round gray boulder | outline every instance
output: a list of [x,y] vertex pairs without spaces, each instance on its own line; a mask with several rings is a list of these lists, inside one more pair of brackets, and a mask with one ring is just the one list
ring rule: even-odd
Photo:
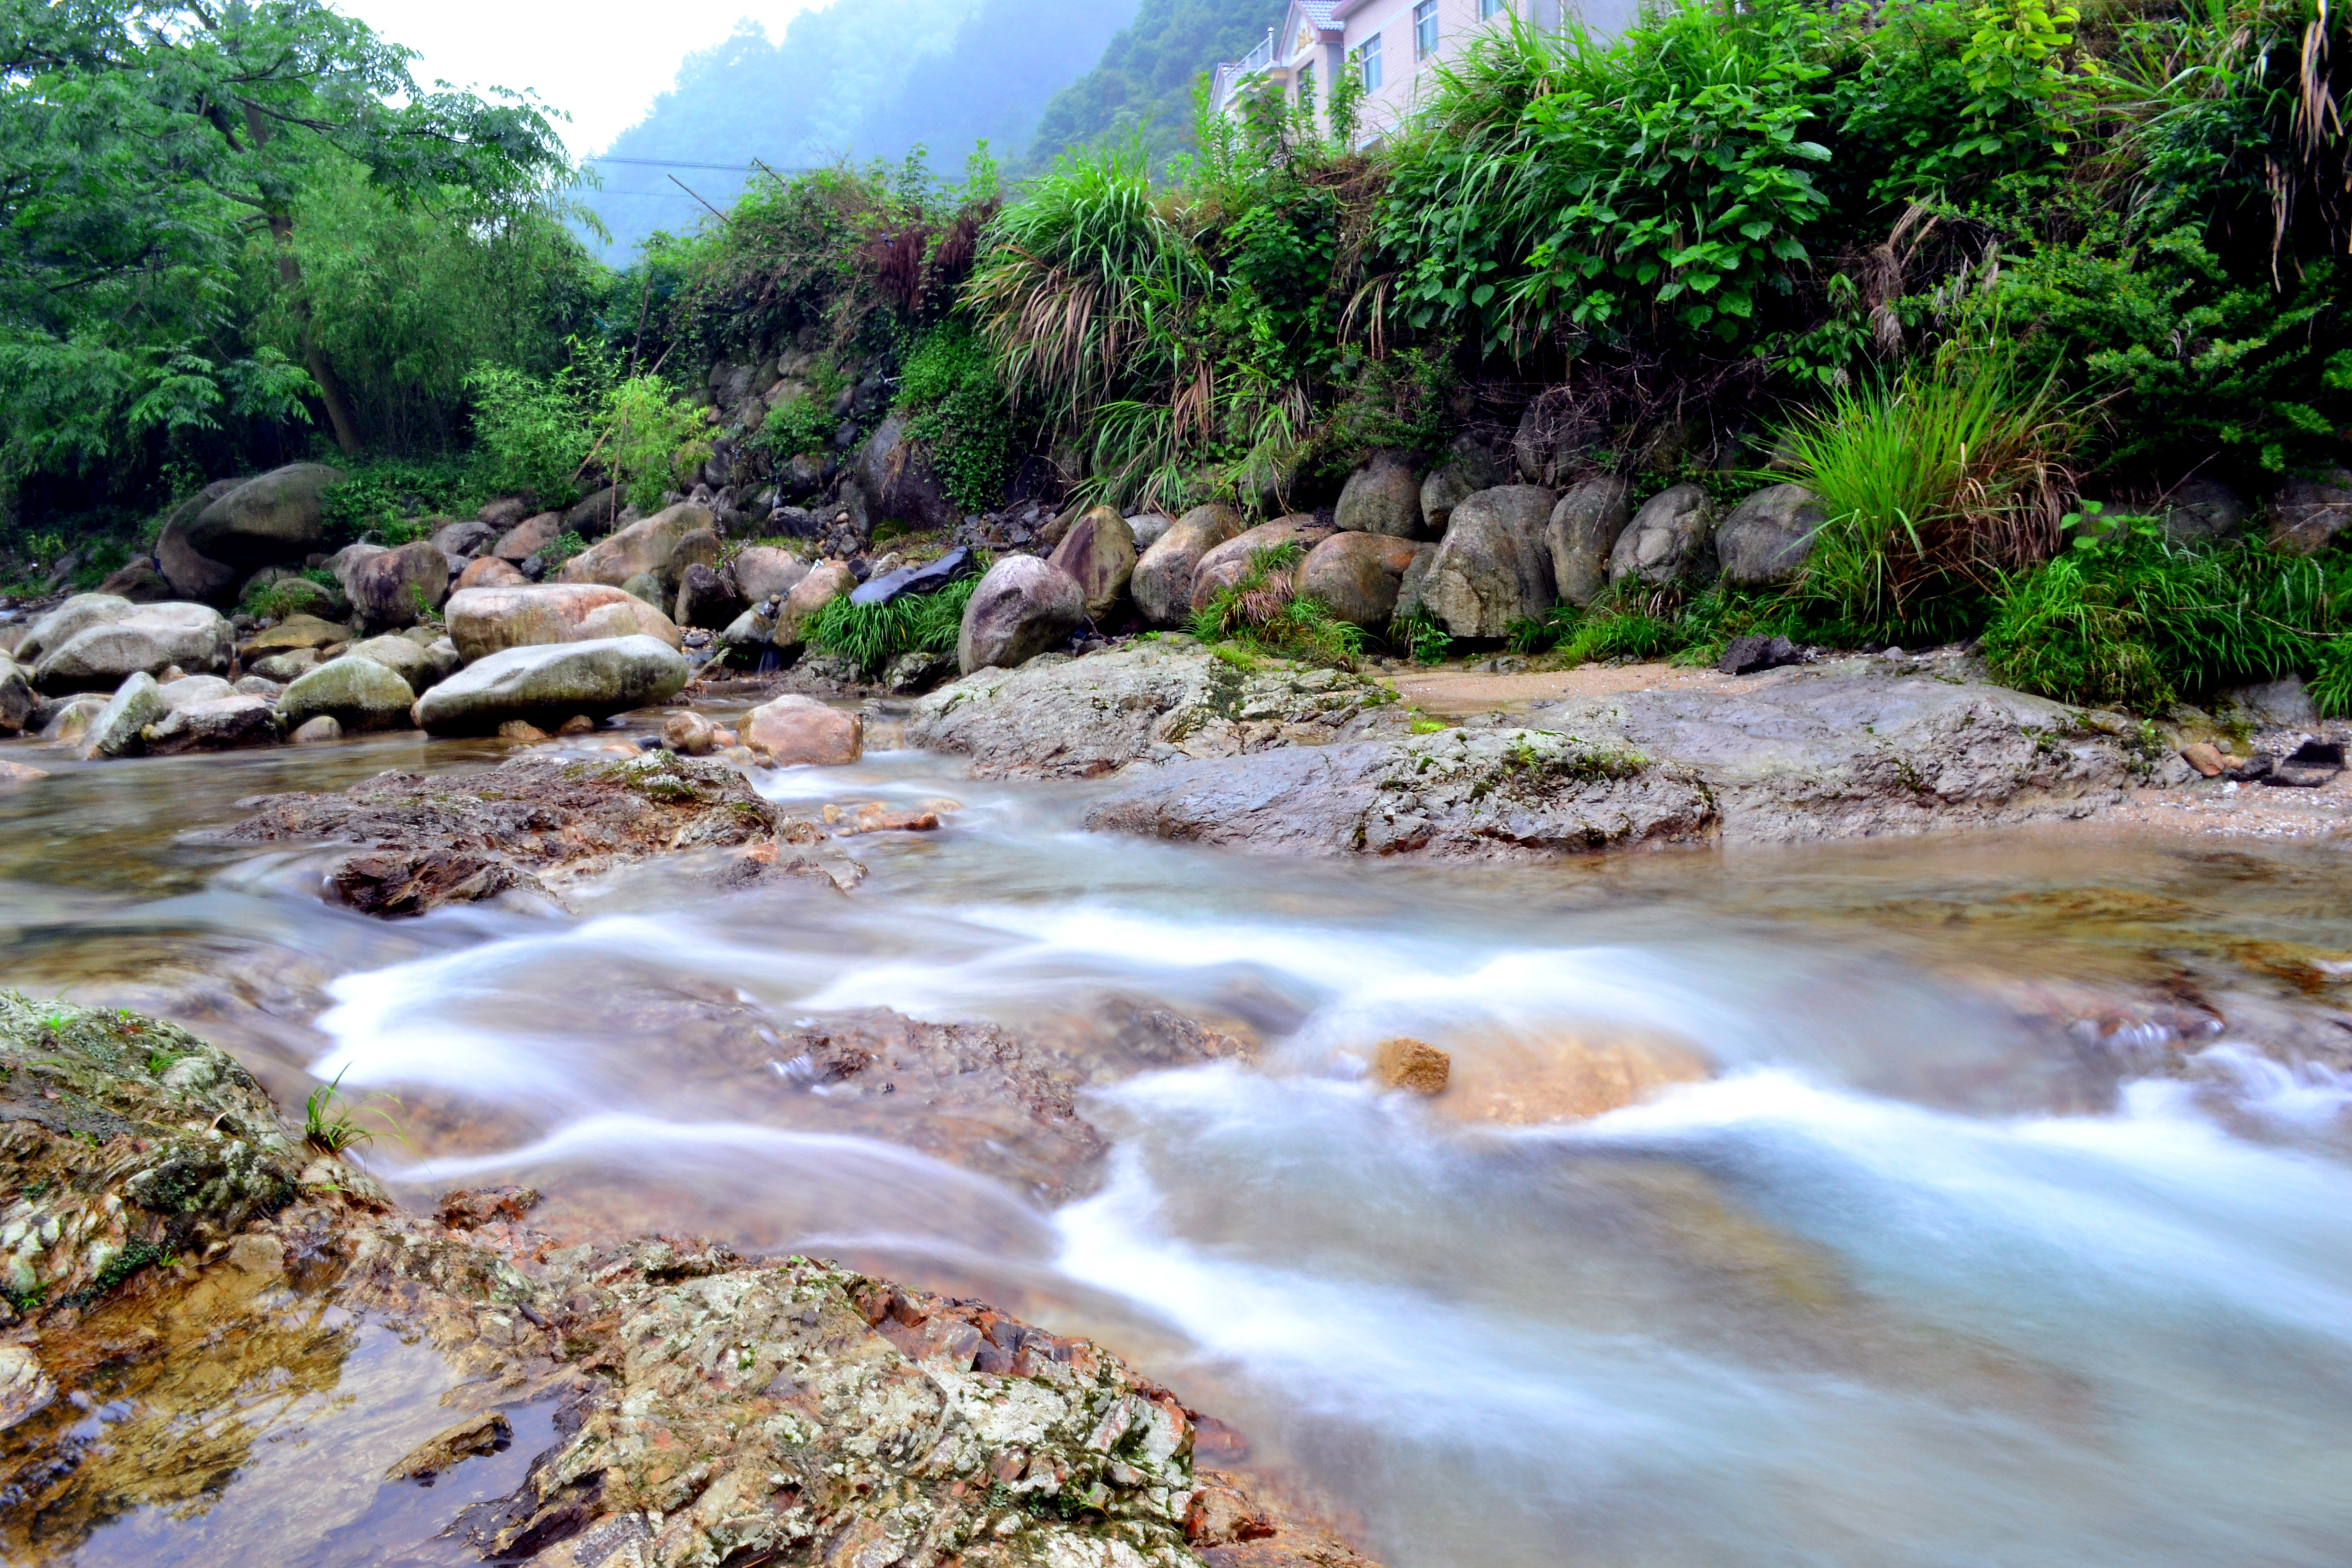
[[1050,562],[1029,556],[1009,556],[998,562],[982,580],[967,605],[958,639],[958,665],[964,676],[989,667],[1013,668],[1065,642],[1086,620],[1086,595],[1077,581]]
[[1422,479],[1402,455],[1386,451],[1375,455],[1349,474],[1338,501],[1335,515],[1336,527],[1343,532],[1362,532],[1404,538],[1418,537],[1423,528]]
[[301,463],[272,470],[235,488],[206,506],[186,528],[187,543],[205,557],[232,565],[250,566],[299,560],[317,548],[324,534],[320,499],[325,489],[342,479],[341,471],[322,464]]
[[1580,608],[1591,605],[1607,584],[1611,554],[1631,519],[1631,484],[1621,477],[1602,476],[1578,482],[1560,496],[1547,523],[1547,543],[1552,558],[1557,589],[1560,599]]
[[356,620],[367,630],[389,630],[412,626],[442,605],[447,598],[451,575],[446,555],[429,541],[421,541],[350,561],[341,574]]
[[484,657],[428,691],[415,704],[415,718],[423,728],[436,732],[490,731],[510,720],[562,721],[577,714],[597,719],[662,702],[683,689],[692,672],[683,655],[662,640],[642,634],[607,639],[513,647]]
[[1737,587],[1775,586],[1795,581],[1801,574],[1816,534],[1827,521],[1826,512],[1809,489],[1786,482],[1757,492],[1741,501],[1716,530],[1715,549],[1724,581]]
[[1658,586],[1708,580],[1715,574],[1712,543],[1714,511],[1703,489],[1694,483],[1673,486],[1645,502],[1617,540],[1610,560],[1611,583]]
[[1435,551],[1433,544],[1388,534],[1342,531],[1318,543],[1303,561],[1295,582],[1297,595],[1318,600],[1339,618],[1367,628],[1385,628],[1393,617],[1402,580],[1418,555]]
[[1212,504],[1192,509],[1171,525],[1144,552],[1130,581],[1130,593],[1148,624],[1167,628],[1182,624],[1191,615],[1195,571],[1203,554],[1244,531],[1244,519],[1230,507]]
[[2217,480],[2200,478],[2185,480],[2168,496],[2163,527],[2168,541],[2177,546],[2209,548],[2234,537],[2243,527],[2248,509],[2242,497],[2231,487]]
[[87,760],[134,754],[141,749],[143,730],[167,717],[171,710],[152,674],[140,672],[124,680],[101,710],[89,722],[81,746],[81,755]]
[[1456,637],[1494,638],[1505,637],[1517,621],[1542,616],[1556,604],[1556,581],[1547,531],[1557,498],[1552,490],[1534,484],[1491,488],[1467,498],[1453,510],[1446,532],[1416,584],[1420,606],[1441,621]]
[[189,673],[211,673],[227,668],[234,647],[234,633],[227,620],[208,605],[183,603],[136,605],[115,596],[79,595],[34,626],[20,647],[18,658],[35,657],[34,683],[50,693],[114,689],[132,673],[158,674],[175,665]]
[[290,731],[322,715],[333,717],[346,731],[406,728],[410,723],[415,693],[396,671],[375,660],[345,656],[315,668],[290,683],[276,703],[279,726]]

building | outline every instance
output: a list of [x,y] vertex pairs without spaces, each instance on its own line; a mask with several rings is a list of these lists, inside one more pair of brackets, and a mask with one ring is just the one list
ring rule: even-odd
[[1597,32],[1612,36],[1633,21],[1637,0],[1291,0],[1282,22],[1249,57],[1218,66],[1212,87],[1218,108],[1228,108],[1244,89],[1259,83],[1295,102],[1304,94],[1315,104],[1319,121],[1328,110],[1329,85],[1344,71],[1356,73],[1366,89],[1358,121],[1360,140],[1377,141],[1402,121],[1424,94],[1431,71],[1514,11],[1538,27],[1557,28],[1566,15],[1578,15]]

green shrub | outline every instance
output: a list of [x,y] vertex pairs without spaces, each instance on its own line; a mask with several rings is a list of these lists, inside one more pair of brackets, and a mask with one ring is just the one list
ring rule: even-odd
[[1392,650],[1424,667],[1441,664],[1451,649],[1453,639],[1442,624],[1424,608],[1417,608],[1396,616],[1391,622],[1386,640]]
[[543,506],[562,506],[578,498],[578,478],[594,443],[593,415],[598,398],[591,374],[572,370],[540,378],[509,367],[487,364],[477,367],[466,383],[473,401],[473,422],[481,481],[488,489],[529,493]]
[[617,384],[605,397],[601,413],[604,427],[594,449],[631,503],[649,512],[659,505],[662,495],[685,481],[707,461],[713,449],[704,412],[679,395],[666,383],[652,374],[637,374]]
[[1019,461],[1013,415],[988,348],[964,319],[956,315],[918,339],[901,367],[898,408],[913,416],[907,427],[908,437],[928,443],[932,467],[950,500],[968,514],[988,510],[998,502]]
[[965,610],[989,563],[982,558],[972,574],[930,594],[902,595],[882,605],[858,605],[845,596],[828,603],[809,621],[805,635],[811,646],[852,661],[869,679],[878,675],[891,660],[909,651],[942,655],[955,652]]
[[330,542],[349,542],[367,536],[388,544],[404,543],[424,536],[409,520],[422,516],[473,513],[489,497],[476,468],[455,458],[425,459],[384,458],[347,466],[344,478],[321,492],[321,512]]

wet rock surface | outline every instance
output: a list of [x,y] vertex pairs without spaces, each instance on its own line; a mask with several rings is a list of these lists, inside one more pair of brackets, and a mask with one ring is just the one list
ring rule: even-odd
[[434,777],[392,772],[341,793],[265,795],[242,803],[252,814],[236,823],[195,836],[205,842],[333,844],[359,847],[327,868],[326,881],[341,900],[372,915],[412,915],[445,903],[478,901],[514,890],[551,898],[563,882],[655,854],[696,849],[733,850],[816,840],[817,831],[802,823],[800,830],[751,790],[742,774],[729,766],[657,752],[609,763],[530,757],[472,774]]
[[1016,670],[985,669],[920,699],[907,729],[911,743],[971,756],[975,773],[991,777],[1092,777],[1141,760],[1230,756],[1270,747],[1326,744],[1378,724],[1401,729],[1389,689],[1360,674],[1274,664],[1248,672],[1188,643],[1171,639],[1089,655],[1076,660],[1034,660]]
[[1244,846],[1260,853],[1415,855],[1440,859],[1522,858],[1705,837],[1715,827],[1716,809],[1708,791],[1689,769],[1656,763],[1612,739],[1600,742],[1529,730],[1498,730],[1265,752],[1239,760],[1181,763],[1160,770],[1094,807],[1087,826],[1203,844]]
[[[322,1545],[368,1546],[371,1561],[614,1568],[768,1562],[1045,1564],[1363,1563],[1325,1528],[1207,1463],[1240,1447],[1234,1435],[1087,1341],[1055,1337],[978,1300],[940,1296],[809,1258],[747,1258],[714,1243],[668,1237],[567,1245],[526,1225],[536,1194],[512,1189],[447,1194],[435,1217],[393,1210],[365,1175],[323,1158],[298,1175],[280,1161],[262,1201],[211,1205],[171,1250],[27,1312],[0,1353],[0,1544],[12,1563],[65,1561],[101,1527],[142,1507],[201,1508],[260,1453],[271,1410],[329,1411],[364,1384],[362,1325],[386,1324],[411,1348],[405,1366],[440,1397],[374,1429],[373,1447],[318,1452],[326,1484],[359,1489],[316,1523]],[[38,1079],[67,1087],[40,1121],[13,1120],[0,1152],[14,1190],[37,1188],[57,1121],[99,1115],[114,1142],[217,1146],[223,1119],[273,1150],[292,1146],[257,1088],[213,1047],[152,1020],[77,1012],[66,1026],[74,1062]],[[0,1037],[13,1055],[33,1021],[18,999],[0,996]],[[178,1054],[159,1077],[140,1058],[161,1044]]]

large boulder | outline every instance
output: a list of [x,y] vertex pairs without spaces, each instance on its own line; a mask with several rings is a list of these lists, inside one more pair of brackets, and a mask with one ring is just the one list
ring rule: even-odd
[[562,515],[561,527],[557,531],[569,531],[589,540],[598,539],[613,531],[619,522],[625,510],[625,498],[617,488],[607,487],[584,498]]
[[687,567],[682,574],[672,618],[677,625],[717,631],[725,628],[747,609],[746,602],[730,574],[698,562]]
[[447,597],[451,574],[446,555],[428,541],[422,541],[348,562],[341,577],[356,619],[365,630],[395,629],[415,624],[441,607]]
[[239,655],[247,661],[297,650],[327,648],[352,640],[352,630],[348,626],[310,616],[294,616],[258,632],[238,646]]
[[847,596],[857,587],[856,580],[846,563],[828,560],[815,565],[788,592],[774,623],[771,639],[777,648],[789,648],[800,646],[805,639],[807,624],[817,613],[836,599]]
[[1423,530],[1426,537],[1440,538],[1447,527],[1454,509],[1473,494],[1511,482],[1514,476],[1509,464],[1495,456],[1486,446],[1466,436],[1456,438],[1446,457],[1423,481],[1420,498]]
[[961,674],[969,675],[983,667],[1014,668],[1067,640],[1086,619],[1086,594],[1076,579],[1049,562],[1028,556],[1011,556],[998,562],[982,579],[967,605],[959,636],[958,660]]
[[1094,507],[1078,518],[1048,559],[1079,584],[1086,599],[1087,616],[1098,622],[1108,617],[1127,591],[1139,561],[1133,533],[1123,516],[1108,507]]
[[1682,483],[1664,490],[1645,502],[1621,535],[1611,555],[1611,582],[1655,587],[1712,579],[1716,565],[1713,548],[1714,510],[1704,489],[1695,483]]
[[1318,543],[1307,556],[1296,578],[1296,594],[1319,601],[1339,618],[1369,628],[1386,628],[1393,616],[1402,579],[1418,554],[1435,546],[1400,536],[1383,533],[1341,531]]
[[1203,553],[1195,568],[1189,610],[1205,609],[1218,589],[1238,581],[1248,570],[1251,558],[1261,552],[1277,550],[1294,544],[1309,552],[1333,534],[1312,515],[1295,513],[1244,531]]
[[199,675],[186,677],[160,684],[159,689],[168,709],[174,710],[225,698],[236,694],[236,687],[219,676]]
[[1467,498],[1454,510],[1445,534],[1418,583],[1420,605],[1456,637],[1496,638],[1507,635],[1517,622],[1544,616],[1556,603],[1554,567],[1546,531],[1557,500],[1552,490],[1534,484],[1496,487]]
[[857,713],[836,709],[806,696],[787,694],[752,710],[742,720],[739,731],[745,745],[778,766],[845,765],[859,761],[863,752],[864,720]]
[[279,726],[290,732],[320,715],[334,718],[343,731],[406,728],[416,695],[395,670],[376,660],[344,657],[320,666],[296,679],[278,698],[276,707]]
[[29,673],[5,655],[0,655],[0,735],[18,734],[26,727],[38,702]]
[[554,542],[563,530],[564,519],[561,512],[549,511],[537,514],[520,522],[499,537],[492,547],[491,554],[518,567]]
[[2193,478],[2176,487],[2168,496],[2163,526],[2168,542],[2175,545],[2203,549],[2218,545],[2236,536],[2243,527],[2248,510],[2244,499],[2230,486],[2211,479]]
[[1202,556],[1244,531],[1243,518],[1230,507],[1213,504],[1192,509],[1171,525],[1139,559],[1130,581],[1130,592],[1143,618],[1151,626],[1168,627],[1181,625],[1192,612],[1193,581]]
[[325,489],[342,479],[341,471],[320,464],[299,463],[268,472],[234,489],[209,504],[186,528],[187,543],[206,557],[233,565],[251,566],[300,560],[317,548],[324,536],[320,499]]
[[1174,524],[1176,520],[1171,516],[1156,511],[1129,515],[1126,519],[1139,553],[1146,552],[1160,541]]
[[530,580],[517,565],[495,554],[469,561],[452,584],[452,594],[476,588],[512,587],[527,585]]
[[151,557],[134,558],[110,574],[98,585],[97,592],[123,598],[133,603],[148,604],[170,602],[181,596]]
[[152,676],[142,671],[128,678],[88,725],[80,751],[85,759],[109,758],[136,753],[141,749],[143,730],[165,718],[171,710]]
[[1422,479],[1401,454],[1380,452],[1350,473],[1336,506],[1335,524],[1341,532],[1361,532],[1407,538],[1418,536],[1423,525]]
[[488,523],[478,519],[449,522],[436,531],[430,540],[446,555],[469,559],[478,556],[489,548],[499,537],[499,530]]
[[736,584],[747,603],[758,605],[772,596],[789,594],[810,572],[810,563],[792,552],[773,546],[752,545],[740,550],[730,565]]
[[1607,584],[1611,553],[1632,517],[1630,482],[1621,478],[1603,476],[1578,482],[1562,494],[1555,505],[1547,524],[1547,542],[1552,559],[1556,589],[1561,600],[1580,607],[1591,605]]
[[435,732],[493,731],[510,720],[559,724],[578,714],[596,719],[663,702],[684,688],[692,671],[678,650],[657,637],[638,635],[593,641],[511,647],[485,657],[418,699],[414,713],[418,724]]
[[275,706],[269,699],[257,695],[231,692],[205,701],[176,705],[163,718],[149,724],[142,732],[144,748],[150,755],[166,755],[198,750],[223,750],[274,743],[278,739]]
[[954,528],[961,520],[961,511],[946,496],[924,443],[907,438],[907,417],[894,412],[881,422],[851,459],[842,479],[843,502],[860,521],[859,531],[870,535],[874,525],[892,521],[922,531]]
[[710,536],[715,559],[716,524],[712,511],[697,502],[682,502],[623,528],[565,563],[558,574],[559,582],[575,584],[602,584],[620,588],[639,574],[650,574],[668,584],[675,584],[672,561],[689,536],[699,533]]
[[1715,549],[1724,581],[1737,587],[1773,586],[1793,582],[1801,574],[1816,534],[1827,521],[1826,512],[1811,490],[1798,484],[1784,483],[1756,492],[1739,503],[1716,530]]
[[2277,492],[2272,504],[2269,540],[2273,550],[2294,555],[2314,555],[2326,549],[2352,524],[2352,473],[2339,468],[2323,478],[2289,479]]
[[368,658],[399,674],[413,694],[420,694],[457,672],[460,660],[453,647],[445,641],[425,644],[400,636],[383,636],[352,644],[340,658]]
[[618,587],[599,584],[551,584],[465,590],[451,596],[444,612],[450,637],[467,664],[512,647],[605,640],[640,635],[652,636],[676,648],[682,646],[680,631],[667,615]]
[[229,623],[211,606],[184,603],[138,605],[113,596],[77,595],[33,627],[18,648],[18,659],[34,658],[34,683],[50,693],[114,689],[133,673],[158,674],[175,665],[187,673],[215,673],[229,667],[235,638]]
[[189,528],[212,504],[239,488],[246,480],[231,479],[214,482],[181,503],[167,518],[157,542],[157,566],[179,599],[226,606],[233,603],[236,588],[246,574],[239,567],[206,556],[189,541]]

